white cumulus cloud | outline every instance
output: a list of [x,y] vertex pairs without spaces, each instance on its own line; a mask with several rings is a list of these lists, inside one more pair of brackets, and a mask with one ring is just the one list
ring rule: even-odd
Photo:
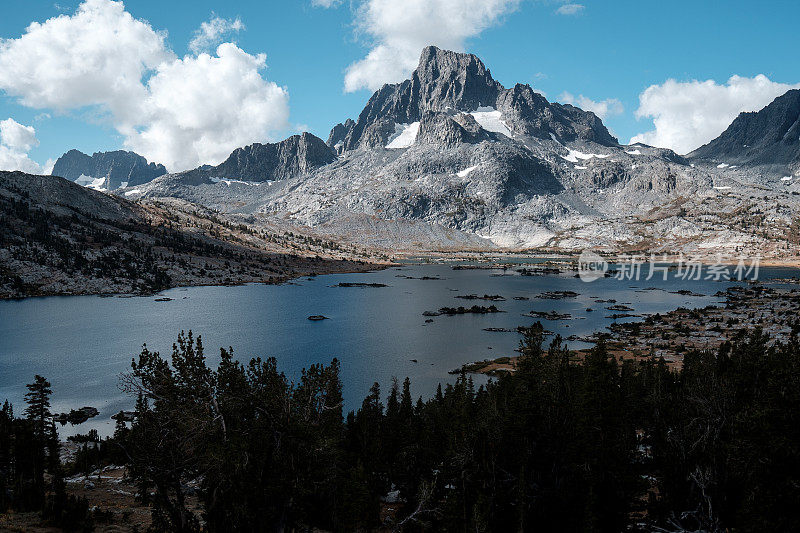
[[586,111],[591,111],[601,119],[604,120],[608,117],[621,114],[625,111],[621,102],[617,99],[607,99],[600,101],[595,101],[581,94],[576,96],[568,92],[561,93],[560,99],[562,102],[576,106]]
[[34,146],[39,144],[36,138],[35,129],[31,126],[26,126],[16,122],[13,118],[9,118],[0,122],[0,143],[9,147],[21,150],[27,152]]
[[7,119],[0,121],[0,170],[14,171],[18,170],[29,173],[40,174],[44,173],[41,166],[29,158],[28,153],[34,146],[39,144],[33,127],[20,124],[11,118]]
[[225,159],[233,149],[264,138],[273,127],[288,124],[288,95],[285,89],[262,78],[259,71],[265,67],[266,56],[262,54],[256,56],[250,55],[231,43],[223,43],[218,47],[216,55],[202,54],[162,64],[147,85],[145,127],[126,133],[126,145],[136,152],[147,154],[148,159],[164,162],[175,168],[188,168],[201,163],[216,164]]
[[235,20],[226,19],[213,15],[210,20],[201,24],[200,28],[195,31],[194,37],[189,44],[189,49],[196,54],[208,51],[221,44],[226,36],[244,30],[244,24],[238,16]]
[[62,112],[88,109],[100,113],[125,139],[125,144],[150,160],[165,164],[173,172],[201,164],[218,162],[233,149],[249,143],[271,139],[271,132],[288,128],[288,96],[286,90],[261,76],[267,61],[263,54],[251,55],[230,43],[222,43],[212,55],[201,50],[218,43],[227,33],[243,29],[242,21],[216,21],[217,17],[201,26],[192,42],[197,55],[180,58],[166,45],[165,33],[155,30],[148,22],[134,18],[119,0],[85,0],[73,14],[54,17],[42,23],[32,22],[20,38],[0,40],[0,88],[25,106]]
[[463,51],[467,40],[499,22],[502,16],[514,10],[521,0],[363,0],[356,9],[356,30],[371,42],[372,46],[366,57],[350,65],[345,72],[345,91],[352,92],[363,88],[376,90],[386,83],[398,82],[408,77],[417,65],[421,50],[429,44],[452,50]]
[[585,6],[581,4],[573,3],[568,3],[570,4],[565,4],[556,9],[556,14],[569,16],[572,15],[577,15],[581,13],[585,10]]
[[147,23],[135,19],[126,12],[122,3],[105,0],[85,0],[73,15],[61,15],[50,19],[43,23],[32,22],[20,38],[0,40],[0,88],[8,94],[19,98],[23,105],[39,109],[47,108],[62,111],[90,106],[100,106],[117,117],[129,120],[138,113],[137,105],[144,100],[145,90],[141,80],[145,72],[174,57],[165,45],[165,34],[154,31]]
[[718,84],[714,80],[681,82],[671,79],[660,85],[652,85],[640,94],[636,117],[652,119],[656,129],[634,136],[630,143],[641,142],[649,145],[672,149],[678,153],[685,154],[707,143],[720,135],[741,112],[758,111],[792,88],[799,88],[800,84],[792,85],[770,81],[764,74],[751,77],[732,76],[725,84]]

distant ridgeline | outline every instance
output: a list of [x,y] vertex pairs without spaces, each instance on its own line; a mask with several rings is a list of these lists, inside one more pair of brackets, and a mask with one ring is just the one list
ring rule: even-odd
[[167,170],[162,164],[148,163],[145,158],[133,152],[125,151],[99,152],[89,156],[77,150],[69,150],[56,161],[51,175],[62,177],[96,189],[113,190],[121,187],[139,185],[150,181],[159,176],[166,174]]

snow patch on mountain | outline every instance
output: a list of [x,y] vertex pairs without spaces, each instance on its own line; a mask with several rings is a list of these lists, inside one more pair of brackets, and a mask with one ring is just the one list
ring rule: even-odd
[[482,128],[488,131],[501,134],[511,138],[513,135],[509,128],[501,118],[501,112],[492,107],[479,107],[476,111],[469,113]]
[[570,149],[567,156],[560,156],[565,160],[573,163],[577,163],[581,160],[588,160],[593,158],[597,158],[604,159],[610,157],[610,155],[600,154],[589,154],[581,152],[577,150]]
[[472,172],[479,167],[477,166],[479,165],[475,165],[458,172],[457,175],[458,177],[462,178],[466,177]]
[[100,191],[107,191],[107,178],[104,177],[100,178],[94,178],[90,176],[82,175],[75,180],[76,184],[92,189]]
[[[228,187],[233,183],[254,186],[261,186],[262,182],[258,182],[246,181],[234,179],[227,179],[216,177],[211,177],[210,180],[214,183],[225,183]],[[272,181],[268,181],[262,183],[269,184],[273,182]]]
[[389,139],[386,148],[391,149],[402,149],[407,148],[413,145],[416,139],[420,124],[418,121],[410,124],[395,124],[395,132]]

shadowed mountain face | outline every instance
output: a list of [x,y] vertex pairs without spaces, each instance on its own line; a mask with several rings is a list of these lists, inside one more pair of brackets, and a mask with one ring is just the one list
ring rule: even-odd
[[133,152],[124,151],[98,152],[89,156],[77,150],[70,150],[57,160],[51,174],[75,181],[82,177],[91,178],[98,180],[95,188],[114,190],[126,184],[130,186],[146,183],[157,177],[168,173],[163,165],[148,162],[145,158]]
[[269,144],[256,144],[237,149],[220,165],[202,170],[210,175],[256,182],[282,180],[300,175],[336,160],[336,155],[324,141],[306,131],[301,135],[295,135],[281,142]]
[[383,146],[394,132],[397,124],[417,123],[427,111],[450,112],[501,111],[510,131],[548,140],[552,134],[562,141],[586,140],[609,146],[617,146],[617,141],[593,113],[583,111],[573,106],[551,103],[526,84],[507,89],[493,79],[490,72],[475,55],[442,50],[430,45],[421,54],[419,65],[410,78],[398,84],[387,84],[372,96],[356,122],[350,120],[333,128],[327,143],[341,152],[363,147]]
[[786,93],[758,112],[741,113],[722,135],[691,153],[689,158],[744,165],[788,166],[796,171],[800,165],[800,90],[795,89]]

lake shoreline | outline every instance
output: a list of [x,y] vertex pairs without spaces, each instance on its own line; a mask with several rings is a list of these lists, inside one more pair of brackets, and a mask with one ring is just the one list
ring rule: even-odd
[[[405,259],[404,264],[423,264],[477,262],[483,264],[496,263],[500,266],[521,266],[531,262],[540,263],[569,263],[577,265],[581,252],[547,251],[538,252],[504,251],[493,250],[474,252],[469,251],[457,252],[444,252],[408,253],[398,252],[395,257],[397,261]],[[628,263],[632,257],[640,259],[646,265],[652,256],[658,264],[678,265],[682,256],[675,254],[667,254],[633,251],[626,253],[597,251],[600,257],[610,264]],[[716,254],[709,253],[696,256],[686,255],[684,261],[696,262],[705,266],[714,265],[737,266],[739,256],[723,255],[723,260],[718,260]],[[759,258],[759,267],[768,267],[800,269],[800,255],[796,256]],[[748,266],[758,254],[739,254],[745,257],[745,262]]]
[[[202,279],[190,274],[186,278],[155,291],[132,292],[125,290],[109,290],[109,285],[98,287],[88,283],[100,280],[89,279],[83,288],[64,288],[57,290],[39,290],[30,294],[12,294],[0,293],[0,301],[53,296],[129,296],[144,297],[157,295],[163,291],[176,288],[216,286],[239,286],[249,284],[279,285],[301,277],[334,274],[362,273],[400,266],[422,266],[430,264],[461,264],[478,263],[473,268],[492,269],[503,269],[528,266],[532,264],[558,269],[563,273],[577,272],[578,254],[558,252],[547,253],[497,252],[437,252],[433,251],[425,254],[407,255],[401,252],[389,261],[364,261],[344,259],[301,257],[292,258],[302,267],[296,272],[284,275],[244,276],[227,272],[229,281],[220,282],[219,277]],[[759,260],[759,267],[800,269],[800,261],[800,257],[763,259]],[[738,261],[717,261],[712,255],[687,258],[704,266],[719,265],[727,267],[737,267]],[[611,265],[625,264],[630,261],[631,255],[605,253],[600,256]],[[679,265],[680,255],[655,256],[658,264],[667,264],[673,267]],[[643,264],[648,264],[647,256],[633,254],[643,260]],[[324,261],[323,265],[309,267],[319,261]],[[746,261],[748,267],[752,264]]]
[[[663,358],[667,366],[673,369],[682,369],[684,355],[692,351],[715,350],[743,331],[750,332],[760,329],[775,342],[789,342],[790,331],[800,328],[800,320],[793,322],[787,317],[800,316],[800,289],[778,289],[760,284],[745,287],[729,287],[724,293],[725,300],[723,304],[691,309],[680,307],[666,313],[646,316],[637,321],[611,324],[609,332],[599,331],[582,340],[590,343],[605,342],[608,352],[621,362],[625,360],[639,361]],[[510,355],[465,364],[449,373],[481,374],[494,377],[516,371],[520,355]],[[591,348],[570,350],[572,360],[580,361],[590,352]],[[779,283],[787,280],[774,280]]]
[[[326,259],[325,261],[332,264],[333,268],[317,268],[298,271],[288,275],[279,276],[271,275],[263,278],[245,277],[229,282],[221,282],[217,280],[207,280],[189,279],[164,287],[157,291],[144,291],[140,292],[99,290],[89,287],[83,290],[74,291],[70,290],[48,290],[38,291],[34,294],[16,295],[0,294],[0,301],[9,301],[58,296],[88,296],[111,297],[149,297],[156,296],[165,291],[178,288],[207,287],[236,287],[250,284],[273,285],[280,285],[300,278],[336,274],[348,274],[365,273],[383,270],[399,264],[388,262],[364,262],[344,260],[335,261]],[[347,263],[341,268],[336,268],[337,263]]]
[[[0,337],[7,339],[0,351],[0,367],[7,371],[0,382],[0,399],[8,397],[15,405],[23,401],[24,385],[37,373],[52,380],[59,413],[92,405],[102,413],[85,424],[86,428],[67,428],[67,433],[96,429],[104,436],[115,427],[109,416],[130,408],[131,400],[118,389],[118,375],[130,369],[130,362],[145,343],[152,350],[168,353],[178,332],[191,330],[202,337],[213,359],[219,347],[234,346],[237,359],[245,364],[253,357],[276,357],[288,376],[296,377],[311,364],[340,360],[347,409],[356,409],[374,381],[388,387],[394,377],[409,377],[417,390],[429,391],[455,378],[450,371],[472,361],[515,355],[519,340],[517,328],[541,321],[547,330],[560,334],[574,351],[591,347],[590,337],[613,323],[643,320],[617,314],[624,304],[637,315],[665,314],[679,307],[702,308],[725,301],[715,294],[739,282],[660,280],[638,282],[607,277],[585,284],[573,271],[540,275],[533,272],[550,272],[552,268],[515,267],[493,271],[464,265],[357,264],[357,273],[335,273],[319,276],[297,274],[282,284],[246,283],[235,286],[205,284],[165,290],[157,296],[132,297],[34,298],[0,301]],[[426,311],[478,304],[489,306],[488,300],[502,312],[425,316]],[[762,272],[765,279],[787,280],[798,275],[796,270],[772,269]],[[308,317],[322,315],[328,320],[312,321]]]

